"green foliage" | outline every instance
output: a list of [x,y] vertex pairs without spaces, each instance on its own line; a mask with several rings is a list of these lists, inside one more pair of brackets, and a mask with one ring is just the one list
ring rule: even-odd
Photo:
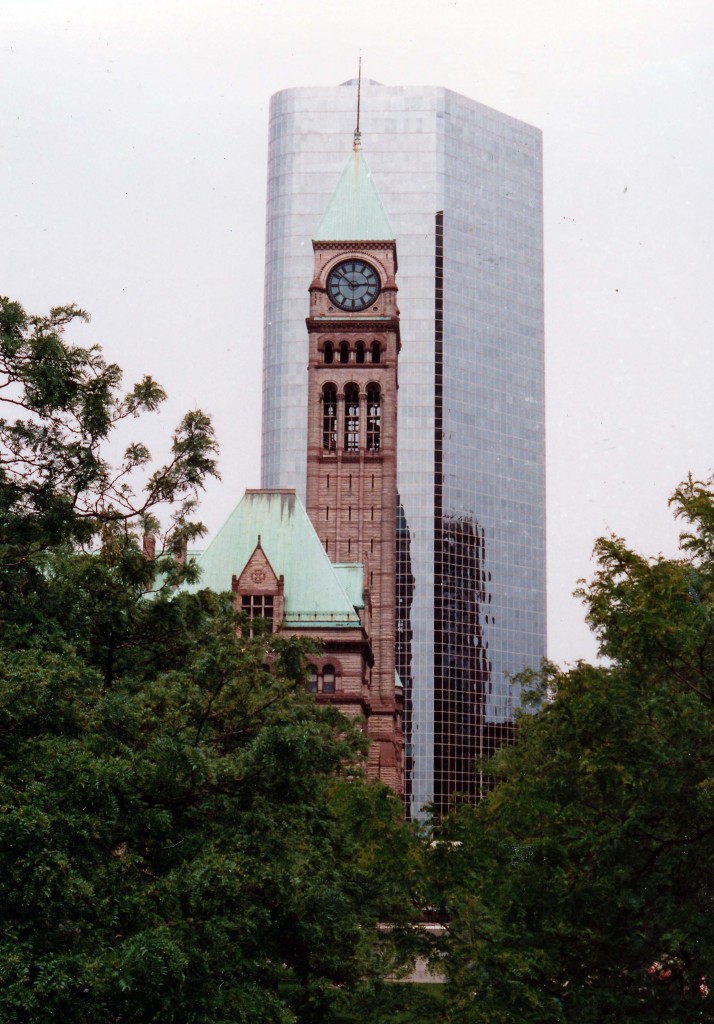
[[[109,685],[102,670],[105,652],[39,644],[14,652],[4,665],[0,682],[0,755],[4,776],[0,792],[0,855],[3,865],[2,1002],[5,1020],[292,1020],[277,994],[278,985],[292,975],[301,987],[299,1000],[329,1006],[340,986],[355,986],[380,956],[374,926],[380,911],[392,905],[360,861],[359,837],[367,822],[355,828],[347,789],[369,789],[348,776],[361,742],[333,714],[320,711],[298,680],[283,672],[279,640],[271,672],[263,667],[264,650],[239,640],[231,607],[207,593],[145,604],[145,643],[133,637]],[[158,622],[165,642],[169,615],[176,631],[170,650],[149,637],[152,622]]]
[[[133,443],[120,470],[111,470],[101,449],[117,420],[155,408],[164,395],[148,379],[123,398],[117,394],[120,372],[104,363],[97,349],[75,349],[62,339],[62,327],[82,314],[72,306],[33,320],[16,304],[1,300],[0,393],[17,418],[0,420],[0,809],[0,1023],[5,1024],[172,1022],[183,1024],[283,1024],[364,1019],[378,1021],[374,993],[408,956],[420,861],[414,837],[400,821],[399,801],[383,787],[366,783],[358,770],[365,740],[335,709],[321,709],[304,689],[305,644],[271,636],[268,658],[264,640],[241,638],[230,596],[185,592],[177,585],[191,572],[173,557],[200,528],[190,522],[197,490],[214,467],[215,444],[207,417],[189,413],[175,434],[171,462],[152,473],[146,448]],[[140,540],[147,526],[157,531],[163,505],[168,516],[156,561],[143,557]],[[145,471],[142,491],[131,482],[135,469]],[[381,919],[395,922],[388,932],[376,928]]]
[[546,663],[538,677],[529,679],[542,703],[539,713],[520,717],[518,746],[500,752],[492,769],[506,780],[477,808],[461,808],[443,827],[444,842],[434,847],[432,869],[440,881],[435,898],[449,919],[450,1021],[590,1024],[633,1020],[677,1024],[714,1018],[714,997],[707,994],[714,977],[714,628],[714,498],[709,486],[688,480],[674,495],[675,514],[687,524],[679,560],[645,560],[615,537],[597,543],[598,572],[583,594],[607,664],[599,667],[582,664],[563,672]]
[[216,444],[209,418],[197,410],[186,414],[173,436],[169,462],[140,479],[152,461],[148,450],[140,443],[129,444],[120,467],[112,467],[105,458],[103,447],[115,426],[125,419],[156,410],[166,397],[160,386],[147,376],[124,395],[119,390],[123,374],[116,364],[106,364],[97,345],[87,349],[66,343],[62,334],[74,321],[88,321],[87,313],[72,305],[53,309],[47,317],[29,317],[18,303],[0,297],[0,488],[0,565],[32,562],[37,553],[65,541],[91,542],[99,534],[108,554],[122,546],[132,528],[142,520],[152,528],[159,528],[155,513],[166,505],[171,521],[163,537],[165,549],[203,532],[199,524],[191,523],[197,493],[207,474],[216,474]]

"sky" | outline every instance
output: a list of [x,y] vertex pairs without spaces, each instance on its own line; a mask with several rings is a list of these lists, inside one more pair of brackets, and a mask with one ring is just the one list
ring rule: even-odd
[[211,412],[220,442],[222,480],[209,485],[201,509],[203,522],[214,533],[247,487],[259,486],[262,315],[268,108],[271,93],[290,86],[335,85],[355,76],[360,51],[365,75],[387,85],[442,85],[541,128],[544,138],[549,656],[561,664],[596,657],[596,646],[574,592],[578,579],[592,577],[594,538],[613,531],[645,555],[675,554],[679,529],[667,500],[688,471],[703,479],[714,470],[714,316],[711,233],[714,228],[714,3],[704,0],[386,0],[310,3],[300,0],[0,0],[0,290],[36,314],[73,301],[89,311],[93,320],[70,335],[81,345],[99,344],[124,370],[127,384],[149,372],[170,394],[163,413],[135,427],[158,457],[165,454],[172,427],[189,407]]

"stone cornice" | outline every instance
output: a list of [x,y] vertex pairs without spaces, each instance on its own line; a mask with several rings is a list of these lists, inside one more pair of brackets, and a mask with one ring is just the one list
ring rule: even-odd
[[399,322],[398,318],[392,316],[381,318],[377,317],[361,319],[350,317],[327,316],[323,317],[306,317],[307,329],[313,331],[338,332],[362,332],[366,330],[383,333],[387,331],[400,335]]
[[313,240],[312,244],[314,252],[321,251],[342,251],[349,252],[367,249],[372,251],[377,250],[383,250],[386,248],[395,248],[397,243],[393,240],[354,240],[332,241],[317,241]]

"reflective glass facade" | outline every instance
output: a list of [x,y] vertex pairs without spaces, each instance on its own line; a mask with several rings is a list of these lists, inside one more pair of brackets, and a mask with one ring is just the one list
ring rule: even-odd
[[[475,758],[511,737],[512,712],[520,697],[509,677],[545,654],[545,531],[541,136],[539,130],[444,89],[381,86],[362,82],[362,147],[397,240],[402,347],[399,370],[397,582],[398,668],[406,689],[408,806],[414,814],[428,801],[444,807],[454,790],[474,798],[483,782],[473,769]],[[306,460],[307,333],[305,325],[312,268],[312,238],[350,152],[356,107],[356,82],[332,88],[297,88],[277,93],[271,103],[266,256],[262,486],[304,488]]]

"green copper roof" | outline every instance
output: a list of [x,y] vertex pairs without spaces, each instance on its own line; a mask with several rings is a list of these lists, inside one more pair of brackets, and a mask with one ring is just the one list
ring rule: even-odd
[[315,241],[326,241],[393,240],[394,235],[383,207],[361,149],[356,144],[321,221],[315,236]]
[[354,607],[361,608],[364,606],[364,597],[363,593],[364,579],[364,568],[362,563],[332,563],[333,568],[345,591]]
[[[195,590],[206,588],[219,592],[230,590],[233,575],[239,576],[256,547],[258,540],[276,575],[284,577],[285,625],[291,628],[304,628],[327,625],[353,628],[361,623],[354,604],[362,605],[361,584],[359,590],[359,602],[352,600],[356,593],[355,578],[362,579],[362,566],[351,565],[351,573],[345,573],[343,566],[338,572],[328,558],[304,508],[293,490],[248,490],[214,539],[198,559],[201,577],[190,589]],[[349,582],[350,594],[340,580]]]

